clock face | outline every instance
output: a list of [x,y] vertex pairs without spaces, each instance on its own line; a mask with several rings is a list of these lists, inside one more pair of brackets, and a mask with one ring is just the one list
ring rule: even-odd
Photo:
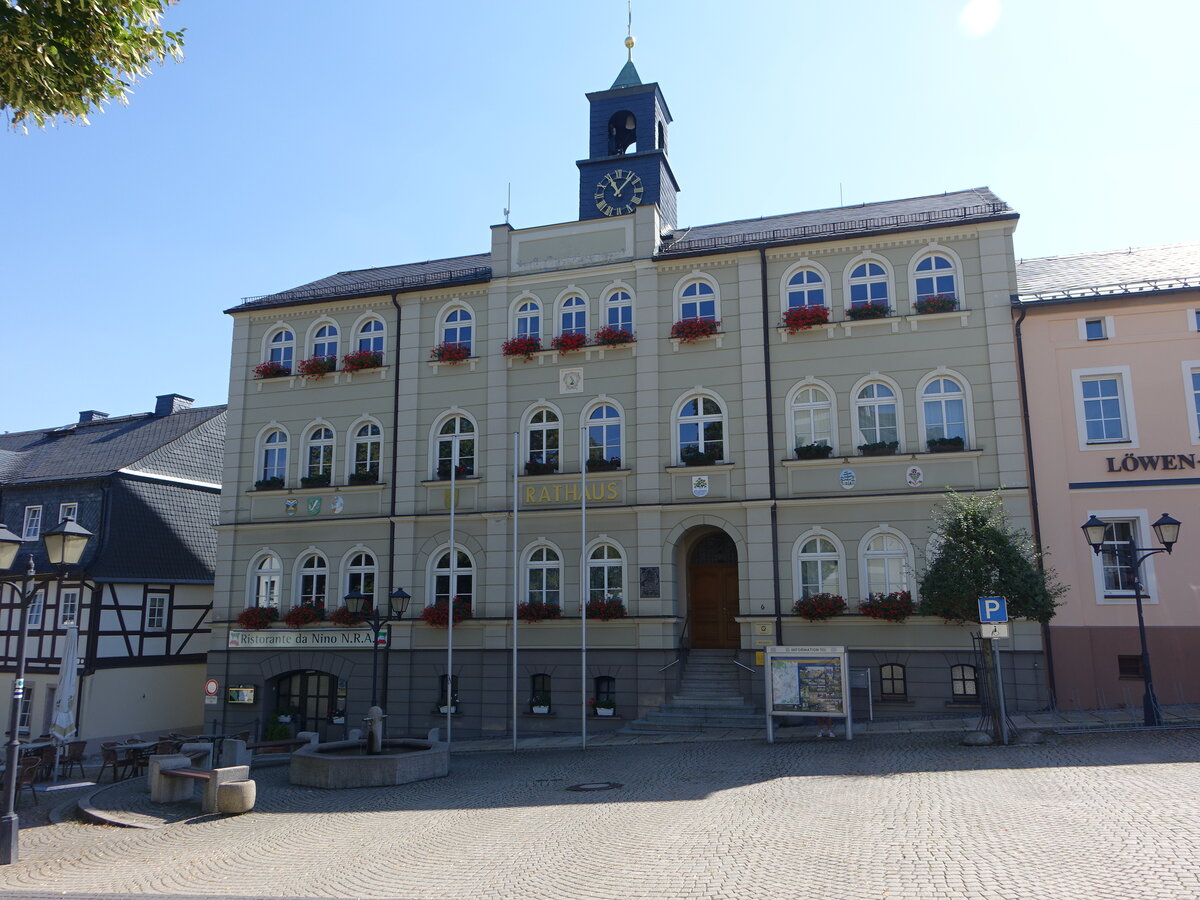
[[613,216],[632,213],[642,201],[644,188],[639,177],[631,170],[617,169],[604,175],[596,187],[594,197],[598,211],[607,216]]

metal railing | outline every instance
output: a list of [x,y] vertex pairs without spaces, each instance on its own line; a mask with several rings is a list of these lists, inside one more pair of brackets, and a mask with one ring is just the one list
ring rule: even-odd
[[1194,276],[1163,278],[1076,287],[1066,287],[1061,289],[1023,292],[1018,295],[1021,302],[1032,302],[1048,300],[1104,296],[1173,290],[1193,289],[1200,286],[1200,277]]

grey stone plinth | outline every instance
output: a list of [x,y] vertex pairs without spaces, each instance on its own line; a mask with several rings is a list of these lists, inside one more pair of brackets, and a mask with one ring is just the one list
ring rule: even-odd
[[191,743],[183,743],[180,747],[179,753],[189,756],[194,762],[189,761],[187,765],[197,768],[206,769],[211,769],[213,760],[213,744],[205,742],[195,742]]
[[357,754],[352,752],[364,748],[363,741],[339,741],[300,748],[293,752],[290,763],[290,780],[292,784],[312,787],[336,789],[396,785],[448,775],[449,752],[445,744],[421,739],[386,740],[383,753],[376,755]]
[[191,767],[191,759],[181,754],[172,755],[150,755],[147,776],[151,801],[155,803],[169,803],[188,800],[192,798],[193,786],[192,780],[165,776],[161,773],[173,769]]
[[217,803],[218,811],[223,814],[242,814],[253,809],[256,798],[256,782],[249,780],[220,784],[217,789]]

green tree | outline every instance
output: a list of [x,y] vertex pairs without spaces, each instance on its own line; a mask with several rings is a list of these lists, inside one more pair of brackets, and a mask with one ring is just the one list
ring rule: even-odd
[[177,0],[0,0],[0,109],[7,111],[13,128],[25,128],[29,118],[40,128],[57,117],[87,124],[87,115],[113,99],[126,103],[132,84],[149,72],[151,62],[182,58],[183,31],[171,32],[159,27],[164,7]]
[[1066,589],[1056,583],[1053,572],[1039,567],[1039,559],[1028,533],[1010,526],[999,492],[983,495],[963,495],[951,492],[935,512],[933,532],[935,549],[920,580],[921,612],[958,622],[978,620],[978,598],[982,596],[1006,596],[1009,615],[1045,623],[1053,617],[1057,599]]

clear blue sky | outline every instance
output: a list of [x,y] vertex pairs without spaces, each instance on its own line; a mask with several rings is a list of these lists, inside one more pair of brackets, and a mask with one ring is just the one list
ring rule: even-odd
[[[179,392],[211,405],[226,398],[231,324],[222,311],[246,297],[286,288],[339,271],[486,251],[512,182],[512,223],[519,228],[575,218],[578,159],[586,155],[587,92],[608,88],[624,61],[625,0],[517,0],[444,4],[362,0],[350,4],[288,0],[184,0],[169,12],[169,25],[188,27],[184,62],[155,69],[126,107],[114,106],[85,126],[0,134],[4,186],[2,307],[5,377],[0,432],[66,424],[87,407],[120,414],[150,410],[155,394]],[[970,28],[963,25],[964,0],[750,0],[746,2],[635,0],[635,60],[644,81],[659,81],[672,110],[671,161],[681,185],[680,225],[700,224],[988,185],[1023,214],[1016,236],[1017,255],[1031,257],[1197,240],[1197,182],[1200,4],[1192,0],[976,0]]]

